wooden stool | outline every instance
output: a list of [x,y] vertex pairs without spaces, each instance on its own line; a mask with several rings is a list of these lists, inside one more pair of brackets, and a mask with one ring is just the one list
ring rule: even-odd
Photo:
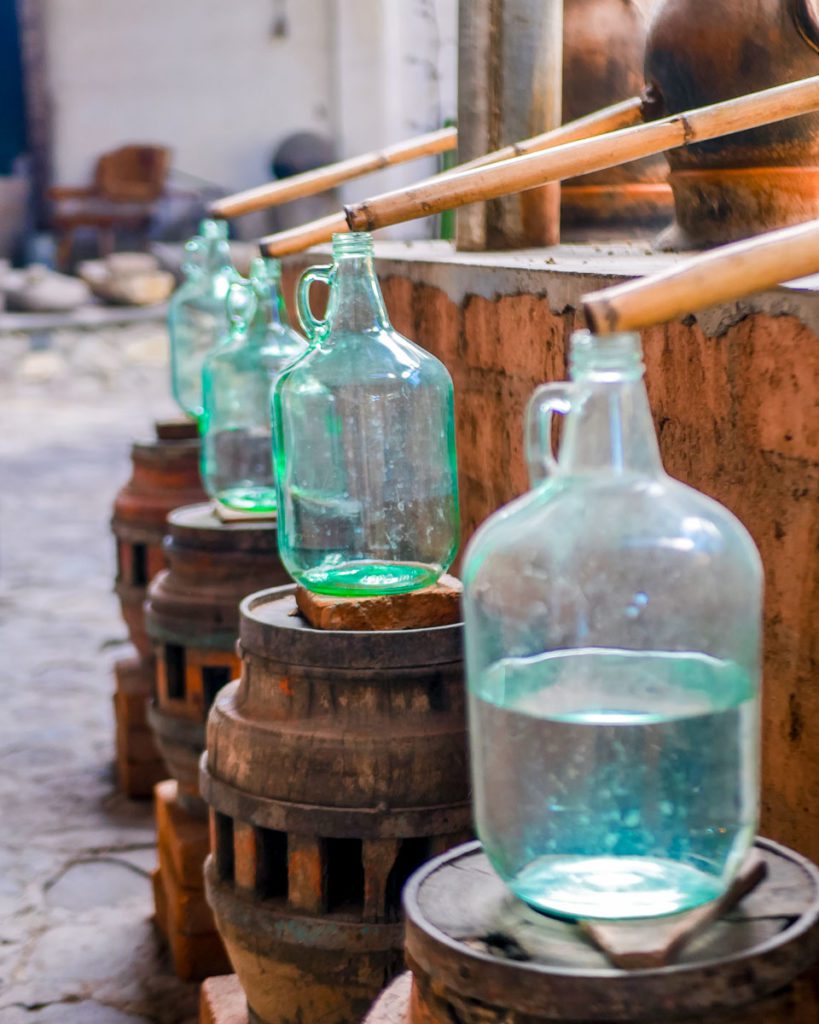
[[240,600],[261,587],[281,583],[288,579],[278,555],[275,522],[221,522],[210,503],[177,508],[168,515],[164,550],[169,568],[159,573],[150,584],[145,608],[146,626],[156,654],[156,698],[147,716],[170,775],[179,782],[179,798],[188,811],[207,817],[198,789],[198,761],[204,747],[205,723],[209,708],[218,691],[239,674],[240,662],[236,652]]
[[208,978],[203,982],[200,992],[199,1024],[249,1024],[246,999],[236,974]]
[[131,641],[145,660],[153,657],[152,645],[146,633],[143,609],[148,583],[166,564],[162,545],[167,514],[178,506],[201,500],[205,497],[199,477],[199,444],[196,425],[188,421],[155,423],[156,437],[154,441],[133,443],[131,451],[131,477],[115,497],[111,527],[116,540],[117,570],[115,588]]
[[152,693],[155,669],[151,642],[146,633],[143,608],[148,582],[166,565],[162,545],[167,515],[175,506],[204,498],[199,477],[199,444],[196,425],[188,421],[155,423],[156,436],[154,441],[134,443],[131,450],[131,477],[116,495],[111,525],[116,541],[117,567],[115,589],[120,601],[122,615],[139,657],[121,660],[115,666],[115,699],[117,783],[122,792],[130,798],[149,798],[152,794],[154,785],[167,775],[146,719],[146,705]]
[[540,915],[516,899],[493,871],[478,842],[464,845],[421,868],[410,880],[403,894],[407,919],[406,955],[413,974],[412,993],[400,995],[407,1010],[373,1016],[369,1024],[538,1024],[596,1024],[601,1021],[634,1024],[815,1024],[819,1018],[819,988],[813,967],[819,955],[819,870],[803,857],[762,838],[755,846],[767,864],[767,877],[731,912],[692,941],[675,965],[658,969],[625,971],[616,969],[585,939],[578,925]]
[[133,799],[150,797],[156,784],[168,775],[158,751],[146,717],[146,706],[152,690],[154,670],[152,661],[135,657],[118,661],[114,666],[116,685],[114,697],[114,705],[116,728],[116,761],[118,786],[123,793]]
[[[361,1019],[380,990],[403,968],[400,890],[417,866],[471,834],[465,728],[461,623],[413,628],[361,629],[361,621],[393,621],[379,605],[364,609],[356,599],[339,611],[356,621],[354,629],[313,629],[297,608],[295,585],[252,594],[241,605],[240,646],[243,661],[241,679],[224,687],[211,708],[200,780],[201,791],[210,808],[213,851],[206,868],[207,893],[219,929],[248,1000],[251,1022],[286,1024],[295,1021],[350,1024]],[[317,615],[336,615],[322,600],[312,604]],[[418,621],[402,599],[401,615]],[[439,594],[430,603],[439,615]],[[430,597],[418,592],[422,606]]]
[[228,971],[230,967],[205,897],[202,868],[208,849],[207,823],[187,813],[178,803],[178,787],[175,780],[166,780],[155,786],[155,803],[159,865],[152,875],[156,925],[169,944],[175,972],[183,981],[197,980]]

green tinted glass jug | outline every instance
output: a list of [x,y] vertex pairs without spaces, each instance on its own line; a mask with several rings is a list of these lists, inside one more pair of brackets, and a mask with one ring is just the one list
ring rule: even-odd
[[259,259],[252,262],[249,281],[240,280],[229,287],[227,303],[231,324],[229,341],[213,349],[205,358],[203,370],[203,413],[200,419],[202,479],[207,492],[223,505],[238,511],[268,513],[276,510],[276,498],[271,435],[271,388],[276,375],[306,348],[305,340],[290,327],[280,289],[280,261]]
[[[535,489],[488,520],[469,545],[464,571],[471,756],[477,830],[495,870],[518,896],[542,911],[566,917],[617,919],[673,914],[717,897],[727,888],[752,843],[757,823],[760,651],[762,576],[759,554],[744,527],[723,506],[664,474],[644,384],[640,342],[635,334],[596,338],[583,331],[572,339],[571,383],[543,386],[529,407],[529,461]],[[558,459],[552,455],[551,414],[566,414]]]
[[[278,378],[274,388],[274,437],[279,493],[279,547],[284,564],[295,579],[313,592],[348,596],[407,592],[433,583],[450,564],[457,549],[459,526],[452,384],[448,371],[438,360],[396,332],[389,321],[373,266],[372,240],[368,234],[343,234],[333,237],[333,266],[308,269],[298,285],[298,314],[310,342],[308,352]],[[330,290],[326,319],[317,321],[309,309],[309,289],[314,280],[328,283]]]
[[215,345],[228,338],[228,322],[225,302],[229,286],[236,277],[230,258],[227,223],[223,221],[204,220],[200,226],[200,233],[186,245],[186,258],[183,268],[186,279],[171,298],[168,315],[171,361],[172,392],[181,409],[194,420],[202,414],[202,368],[205,356]]

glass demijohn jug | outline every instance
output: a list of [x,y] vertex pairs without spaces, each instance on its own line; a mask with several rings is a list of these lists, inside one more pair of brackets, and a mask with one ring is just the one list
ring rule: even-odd
[[[495,870],[518,896],[541,911],[567,917],[615,919],[659,916],[679,912],[716,898],[727,888],[752,843],[757,823],[760,648],[762,573],[758,552],[745,528],[723,506],[664,474],[644,384],[640,342],[636,334],[596,338],[582,331],[572,339],[571,383],[542,386],[530,402],[528,455],[534,490],[494,515],[477,533],[468,549],[464,571],[471,756],[477,830]],[[566,415],[558,460],[551,454],[552,413]]]
[[202,368],[205,356],[217,344],[228,338],[228,323],[225,299],[231,283],[237,278],[230,259],[227,222],[204,219],[200,226],[200,234],[186,244],[186,260],[182,267],[187,278],[171,298],[168,316],[170,340],[172,389],[174,397],[186,415],[197,421],[202,412]]
[[[448,371],[437,359],[396,332],[389,321],[373,266],[371,235],[356,233],[333,236],[333,266],[310,268],[301,278],[298,291],[298,315],[311,344],[306,354],[280,375],[274,387],[274,436],[279,494],[279,548],[285,567],[298,582],[314,592],[349,596],[407,592],[433,583],[449,566],[457,549],[459,529],[452,384]],[[309,307],[309,289],[314,281],[324,281],[330,288],[326,319],[316,320]]]
[[279,261],[257,258],[251,265],[249,281],[240,280],[230,286],[227,301],[231,324],[229,341],[213,349],[205,358],[203,370],[203,413],[200,419],[200,433],[202,437],[202,478],[206,491],[223,505],[238,511],[268,513],[276,510],[276,492],[273,466],[270,409],[271,388],[277,374],[307,348],[304,339],[290,327],[280,289],[281,271]]

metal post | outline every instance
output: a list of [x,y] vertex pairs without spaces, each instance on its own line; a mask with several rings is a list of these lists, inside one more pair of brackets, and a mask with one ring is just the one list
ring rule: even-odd
[[[561,122],[562,102],[563,0],[459,0],[458,128],[459,132],[459,161],[466,161],[517,140],[558,126]],[[465,250],[503,249],[554,244],[559,241],[560,185],[555,183],[522,194],[468,207],[458,212],[456,238],[457,248]]]

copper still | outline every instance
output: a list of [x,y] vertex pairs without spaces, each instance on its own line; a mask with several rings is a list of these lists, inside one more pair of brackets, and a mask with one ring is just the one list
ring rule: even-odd
[[[579,118],[616,102],[640,95],[643,89],[643,67],[649,18],[657,0],[564,0],[563,122]],[[561,217],[564,233],[570,238],[584,238],[604,227],[607,236],[641,228],[651,234],[668,225],[673,217],[673,199],[667,180],[667,168],[663,156],[655,156],[566,181],[562,186]]]
[[[663,0],[655,8],[648,35],[645,76],[651,115],[664,116],[819,74],[819,2],[815,0]],[[675,249],[706,248],[819,217],[819,112],[668,152],[676,214],[675,224],[661,240],[662,247]]]

